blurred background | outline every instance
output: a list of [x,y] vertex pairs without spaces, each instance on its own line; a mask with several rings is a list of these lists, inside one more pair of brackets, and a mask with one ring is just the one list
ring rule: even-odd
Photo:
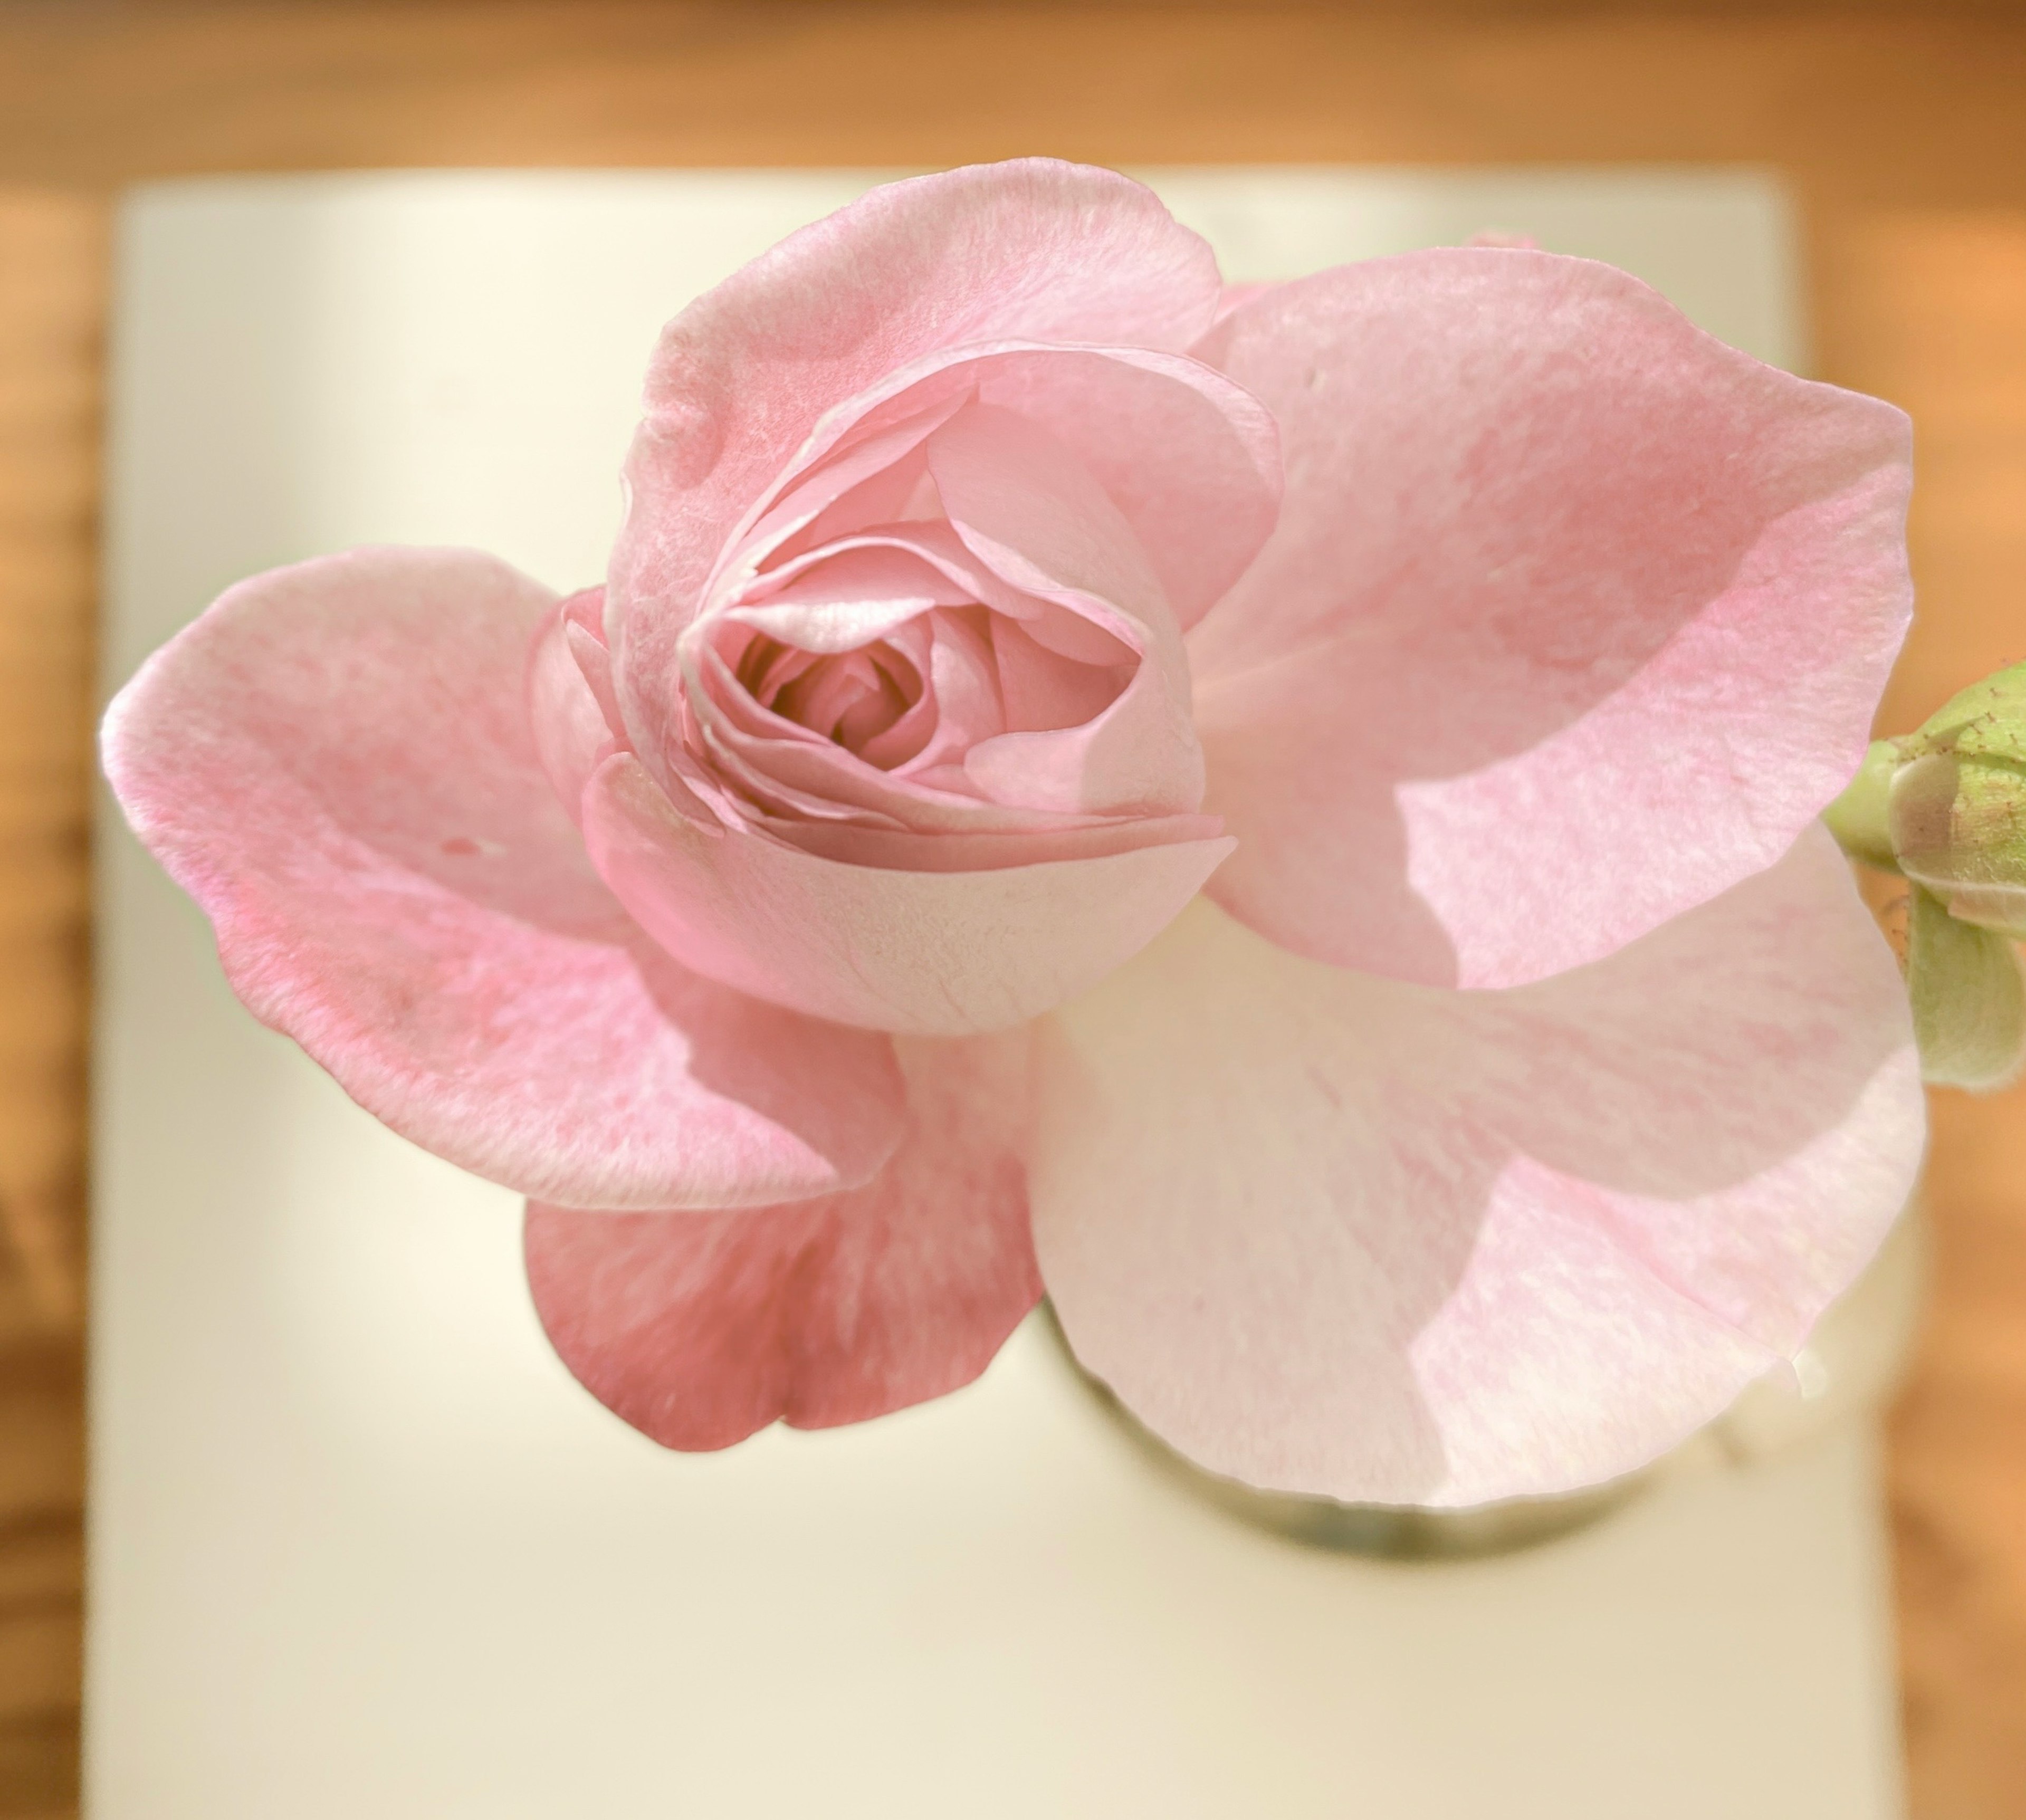
[[[1803,208],[1817,375],[1890,398],[1914,414],[1919,443],[1912,545],[1921,617],[1881,718],[1885,731],[1910,728],[1963,683],[2026,652],[2026,0],[1582,5],[1533,0],[1090,0],[1046,5],[767,0],[275,0],[197,6],[179,0],[0,0],[0,1818],[75,1812],[80,1607],[91,628],[109,202],[120,185],[158,175],[411,165],[938,165],[1039,152],[1108,164],[1744,162],[1780,171]],[[1891,1487],[1911,1811],[1916,1820],[2009,1820],[2026,1803],[2026,1093],[1937,1099],[1930,1194],[1938,1255],[1926,1336],[1891,1426]]]

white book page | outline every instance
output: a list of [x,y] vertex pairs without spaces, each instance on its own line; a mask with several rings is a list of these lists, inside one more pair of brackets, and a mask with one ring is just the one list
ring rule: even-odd
[[[722,1455],[667,1454],[599,1409],[548,1351],[521,1278],[518,1202],[381,1129],[287,1041],[256,1026],[224,987],[204,922],[105,809],[101,830],[87,1786],[95,1820],[627,1820],[634,1816],[1450,1820],[1885,1820],[1899,1804],[1874,1439],[1853,1428],[1771,1467],[1674,1483],[1574,1540],[1505,1560],[1416,1569],[1317,1553],[1250,1530],[1177,1491],[1100,1418],[1031,1322],[977,1386],[936,1404],[843,1431],[770,1431]],[[138,191],[121,218],[105,631],[108,689],[223,586],[256,569],[363,541],[474,543],[563,588],[598,578],[617,517],[617,474],[654,330],[689,297],[874,179],[869,172],[403,175],[209,180]],[[1798,363],[1793,228],[1779,192],[1748,174],[1212,171],[1155,174],[1180,212],[1213,237],[1232,278],[1271,278],[1494,228],[1628,265],[1739,345]]]

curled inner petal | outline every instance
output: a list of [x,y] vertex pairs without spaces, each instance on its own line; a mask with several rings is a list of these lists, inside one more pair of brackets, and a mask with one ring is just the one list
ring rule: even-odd
[[751,639],[735,667],[735,676],[761,706],[791,722],[820,734],[860,757],[924,698],[923,675],[907,654],[886,639],[838,656],[809,653],[762,635]]
[[794,842],[809,829],[1019,834],[1059,824],[1192,812],[1201,794],[1200,764],[1187,717],[1185,666],[1171,613],[1136,537],[1102,489],[1048,433],[1001,409],[959,399],[859,439],[801,480],[755,525],[750,551],[725,564],[721,594],[687,641],[686,709],[694,755],[725,784],[753,821]]

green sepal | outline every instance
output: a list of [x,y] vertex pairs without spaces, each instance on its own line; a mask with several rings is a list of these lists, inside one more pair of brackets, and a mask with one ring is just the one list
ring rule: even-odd
[[1953,918],[1939,900],[1917,884],[1908,910],[1907,985],[1924,1078],[1930,1083],[1988,1092],[2016,1078],[2026,1059],[2026,987],[2017,950],[2004,935]]
[[1847,855],[1862,864],[1895,873],[1900,868],[1892,848],[1888,809],[1892,778],[1904,759],[1898,741],[1881,739],[1871,744],[1855,778],[1822,814],[1825,825]]
[[1915,733],[1899,742],[1909,758],[1939,752],[2026,766],[2026,661],[1998,671],[1960,691],[1924,723]]
[[2026,766],[2006,759],[1932,750],[1912,758],[1896,771],[1888,794],[1888,836],[1903,872],[1937,896],[1954,918],[2018,938],[2026,937]]

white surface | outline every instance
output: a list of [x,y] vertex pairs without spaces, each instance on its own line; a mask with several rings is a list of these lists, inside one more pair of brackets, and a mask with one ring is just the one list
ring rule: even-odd
[[[599,1410],[546,1350],[520,1280],[517,1203],[392,1137],[229,997],[200,917],[109,816],[102,829],[87,1782],[95,1820],[631,1820],[635,1816],[1267,1817],[1885,1820],[1898,1803],[1876,1464],[1869,1435],[1850,1431],[1773,1468],[1678,1484],[1577,1540],[1501,1562],[1410,1570],[1316,1555],[1247,1530],[1179,1495],[1096,1415],[1030,1328],[971,1391],[856,1431],[768,1434],[721,1456],[666,1455]],[[262,566],[362,540],[472,541],[563,587],[596,577],[617,510],[614,475],[653,330],[685,297],[865,180],[838,174],[228,179],[141,191],[123,213],[116,352],[106,654],[112,681],[230,580]],[[1495,227],[1634,266],[1742,344],[1796,357],[1789,227],[1778,195],[1740,176],[1192,172],[1161,179],[1241,277],[1265,277]]]

